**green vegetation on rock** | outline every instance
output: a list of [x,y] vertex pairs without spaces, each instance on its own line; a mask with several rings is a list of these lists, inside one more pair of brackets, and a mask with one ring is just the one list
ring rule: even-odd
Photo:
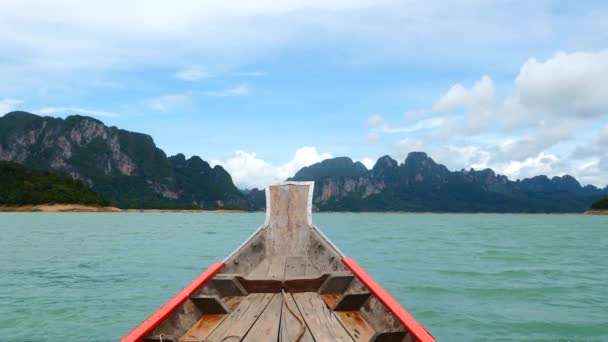
[[608,196],[607,196],[597,201],[592,204],[592,209],[599,210],[608,210]]
[[21,165],[12,162],[0,161],[0,205],[7,205],[11,206],[22,205],[50,204],[54,203],[69,204],[78,204],[100,206],[106,206],[109,204],[107,200],[86,186],[82,181],[74,179],[68,176],[55,175],[44,171],[28,171]]
[[599,189],[591,185],[583,186],[574,178],[568,175],[550,178],[543,175],[521,180],[511,181],[506,176],[497,174],[492,169],[451,171],[422,152],[411,152],[401,164],[388,156],[381,157],[372,169],[368,170],[359,163],[344,157],[326,160],[301,169],[292,179],[296,181],[315,181],[313,203],[319,211],[383,211],[486,212],[584,212],[595,201],[608,193],[608,189]]
[[25,166],[26,168],[63,174],[82,180],[95,191],[107,197],[114,206],[131,209],[246,209],[250,207],[245,197],[235,186],[230,175],[220,166],[212,167],[196,155],[187,160],[181,153],[170,158],[157,146],[149,135],[107,126],[102,122],[93,118],[75,115],[64,118],[44,117],[25,112],[12,112],[0,117],[0,159],[16,162]]

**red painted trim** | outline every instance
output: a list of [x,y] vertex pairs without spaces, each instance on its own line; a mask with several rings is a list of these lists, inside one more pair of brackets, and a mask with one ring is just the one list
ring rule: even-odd
[[389,293],[385,290],[352,258],[345,257],[341,260],[349,270],[374,294],[377,299],[389,309],[419,342],[435,342],[436,340],[422,325],[415,320],[413,316],[406,311]]
[[127,335],[121,339],[121,342],[136,342],[141,340],[162,322],[188,299],[190,295],[196,291],[205,283],[209,280],[226,265],[222,262],[217,262],[212,265],[189,284],[174,297],[165,304],[153,314],[134,329]]

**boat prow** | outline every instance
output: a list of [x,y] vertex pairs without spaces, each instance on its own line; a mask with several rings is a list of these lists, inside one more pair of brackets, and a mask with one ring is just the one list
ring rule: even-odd
[[121,340],[125,342],[146,341],[218,342],[251,341],[435,341],[431,334],[402,307],[352,259],[344,256],[311,222],[313,182],[287,182],[266,187],[266,222],[247,240],[222,262],[215,263],[173,298]]

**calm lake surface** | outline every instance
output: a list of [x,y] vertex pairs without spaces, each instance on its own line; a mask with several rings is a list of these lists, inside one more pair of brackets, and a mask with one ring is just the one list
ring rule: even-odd
[[[439,341],[608,341],[608,216],[559,215],[429,214],[333,214],[314,214],[313,220],[344,253],[354,258],[415,316]],[[264,220],[263,214],[154,214],[0,213],[0,341],[115,341],[128,332],[180,290],[212,262],[221,260],[253,232]]]

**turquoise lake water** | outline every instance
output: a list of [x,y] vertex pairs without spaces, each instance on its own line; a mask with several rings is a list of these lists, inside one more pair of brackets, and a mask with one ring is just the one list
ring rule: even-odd
[[[344,253],[354,258],[440,341],[608,341],[608,216],[561,215],[439,214],[335,214],[314,214],[313,220]],[[128,332],[180,290],[212,262],[221,260],[253,232],[264,220],[263,214],[154,214],[0,213],[0,341],[115,341]]]

